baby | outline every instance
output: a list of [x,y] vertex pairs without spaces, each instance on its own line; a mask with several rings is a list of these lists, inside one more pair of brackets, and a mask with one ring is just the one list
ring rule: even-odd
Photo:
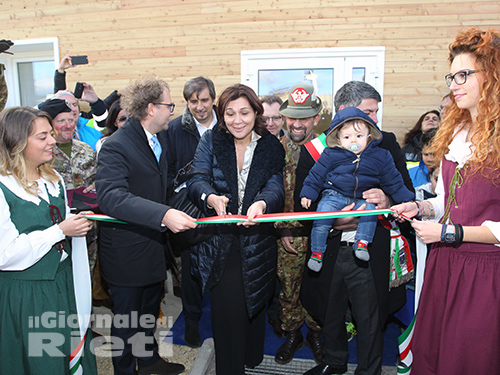
[[[326,140],[327,146],[305,180],[300,194],[302,207],[308,209],[313,201],[317,200],[321,191],[322,197],[318,205],[317,211],[338,211],[355,201],[355,209],[365,203],[367,209],[374,209],[375,205],[362,200],[362,192],[372,188],[382,188],[396,203],[414,200],[414,194],[405,187],[401,174],[396,168],[390,152],[377,146],[382,138],[382,134],[373,121],[363,112],[356,108],[345,108],[336,114],[331,124]],[[312,254],[307,266],[312,270],[317,271],[321,269],[323,255],[326,249],[327,237],[335,219],[321,219],[314,221],[311,237],[311,246]],[[372,242],[377,223],[377,215],[361,216],[353,245],[356,257],[363,261],[367,261],[371,258],[367,246]]]

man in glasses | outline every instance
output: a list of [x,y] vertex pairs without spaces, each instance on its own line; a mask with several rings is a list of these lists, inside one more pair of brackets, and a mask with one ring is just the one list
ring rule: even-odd
[[[218,123],[214,105],[216,97],[215,87],[210,79],[200,76],[189,80],[184,84],[183,96],[187,103],[183,115],[173,120],[166,131],[167,147],[168,173],[169,186],[179,171],[192,161],[201,136],[209,129],[213,128]],[[190,246],[177,238],[171,242],[176,253],[180,252],[181,262],[181,296],[185,321],[185,343],[192,348],[200,347],[202,343],[198,325],[202,315],[202,294],[201,287],[197,279],[191,273],[191,264],[190,251],[184,251]]]
[[279,112],[280,107],[283,103],[282,99],[276,95],[270,95],[262,97],[261,101],[264,107],[263,120],[265,121],[268,131],[280,139],[280,138],[286,134],[286,132],[283,128],[284,122],[283,116]]
[[[299,298],[302,278],[305,264],[310,231],[300,221],[276,222],[275,224],[280,238],[278,242],[278,260],[277,273],[282,289],[279,295],[281,327],[286,333],[286,340],[276,353],[275,362],[285,364],[292,360],[296,352],[305,344],[311,349],[314,359],[317,363],[323,362],[323,345],[320,326],[303,307]],[[315,138],[314,129],[320,121],[322,106],[322,101],[316,94],[312,85],[300,84],[291,88],[287,99],[281,106],[279,112],[286,120],[288,132],[281,140],[286,152],[286,163],[284,171],[285,203],[284,212],[293,212],[296,169],[299,160],[301,145]],[[304,341],[301,329],[304,321],[308,327],[308,332]],[[274,331],[279,331],[273,324]]]
[[167,145],[161,132],[166,130],[174,109],[167,82],[155,77],[147,77],[136,80],[124,89],[121,99],[121,106],[131,114],[126,123],[105,142],[100,150],[96,183],[99,205],[102,212],[127,223],[123,224],[102,222],[100,234],[100,265],[102,276],[109,286],[114,316],[111,332],[114,341],[118,341],[120,350],[114,351],[113,362],[115,374],[138,374],[161,374],[178,374],[184,371],[184,366],[164,360],[158,355],[158,345],[154,336],[166,272],[166,229],[175,233],[196,227],[194,219],[182,212],[165,205],[167,194],[167,172],[166,153]]

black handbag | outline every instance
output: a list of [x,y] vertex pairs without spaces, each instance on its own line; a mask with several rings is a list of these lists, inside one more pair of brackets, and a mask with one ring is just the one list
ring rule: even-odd
[[[192,165],[192,161],[180,169],[168,190],[167,205],[184,212],[190,216],[197,219],[207,216],[189,199],[187,191],[187,182],[192,176],[191,169]],[[191,229],[178,233],[170,233],[169,235],[171,243],[175,250],[182,250],[207,240],[215,234],[215,226],[207,224],[198,224],[197,228]]]

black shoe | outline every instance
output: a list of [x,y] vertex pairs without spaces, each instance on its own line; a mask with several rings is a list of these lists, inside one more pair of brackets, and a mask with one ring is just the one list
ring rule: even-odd
[[293,358],[297,350],[300,350],[304,345],[304,340],[300,329],[289,332],[287,338],[285,342],[277,351],[275,357],[275,361],[280,364],[285,364],[290,362]]
[[160,360],[154,364],[150,366],[142,368],[139,368],[138,373],[140,375],[177,375],[185,371],[185,367],[181,364],[167,362],[169,361],[160,357]]
[[337,367],[334,367],[325,363],[323,363],[306,372],[302,375],[326,375],[339,374],[343,374],[348,371],[347,370],[347,365],[341,368]]
[[201,347],[202,343],[201,334],[200,336],[198,325],[197,323],[193,324],[186,324],[185,329],[185,335],[184,340],[187,346],[191,347],[192,348],[197,348]]
[[321,331],[316,331],[309,329],[305,339],[305,343],[310,349],[313,355],[314,360],[318,365],[324,362],[323,343],[321,335]]
[[269,325],[270,324],[273,328],[273,332],[276,336],[280,338],[284,338],[287,336],[287,332],[282,329],[281,326],[281,322],[278,318],[278,320],[276,320],[268,318]]

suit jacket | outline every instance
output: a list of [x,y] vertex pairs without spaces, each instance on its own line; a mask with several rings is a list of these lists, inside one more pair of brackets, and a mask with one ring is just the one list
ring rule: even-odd
[[103,277],[110,284],[120,286],[144,286],[164,280],[166,276],[165,243],[166,228],[160,224],[166,212],[170,207],[166,206],[167,176],[166,146],[164,137],[160,133],[158,137],[163,149],[159,164],[150,146],[143,128],[137,119],[131,118],[104,143],[100,151],[95,185],[97,190],[98,201],[101,212],[126,222],[128,224],[101,223],[100,228],[100,266]]

